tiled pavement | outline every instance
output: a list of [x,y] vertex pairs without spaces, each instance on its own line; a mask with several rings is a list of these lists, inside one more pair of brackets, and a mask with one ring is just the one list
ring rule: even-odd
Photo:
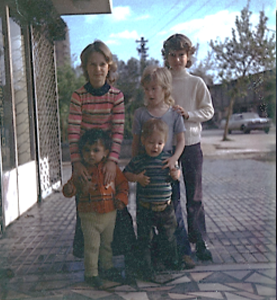
[[[61,193],[57,193],[42,203],[35,206],[8,228],[0,241],[0,299],[20,300],[39,299],[46,299],[50,300],[63,299],[81,300],[90,299],[113,300],[201,299],[241,300],[245,299],[262,300],[271,300],[276,299],[276,199],[276,169],[275,162],[267,162],[250,159],[222,160],[205,159],[203,173],[204,197],[209,244],[214,259],[213,263],[204,263],[198,262],[195,269],[163,274],[157,277],[157,283],[149,283],[137,281],[137,286],[118,285],[114,283],[107,282],[107,291],[97,291],[83,283],[83,273],[84,269],[82,260],[74,258],[72,254],[72,244],[75,221],[75,205],[73,200],[65,199]],[[12,278],[5,277],[5,271],[9,267],[16,275]],[[133,185],[129,208],[132,214],[135,210],[133,202]],[[66,165],[64,169],[65,173],[65,181],[69,174],[70,167]]]

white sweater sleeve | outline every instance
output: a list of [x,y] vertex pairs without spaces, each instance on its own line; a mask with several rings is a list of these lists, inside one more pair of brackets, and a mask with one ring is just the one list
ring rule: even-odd
[[191,111],[188,111],[189,117],[189,121],[194,122],[199,122],[201,123],[209,120],[213,117],[214,113],[214,110],[210,93],[206,85],[202,79],[198,77],[198,82],[196,86],[196,97],[195,101],[196,101],[195,109]]

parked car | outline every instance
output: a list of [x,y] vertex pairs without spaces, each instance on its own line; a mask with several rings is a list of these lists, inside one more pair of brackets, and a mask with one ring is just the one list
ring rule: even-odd
[[[270,133],[269,132],[271,125],[271,121],[269,118],[265,118],[261,117],[256,113],[248,112],[244,113],[240,113],[234,114],[230,117],[228,129],[228,132],[230,135],[233,130],[239,130],[244,132],[245,133],[250,133],[251,130],[262,130],[266,133]],[[222,120],[220,124],[220,128],[224,128],[225,126],[226,120]]]

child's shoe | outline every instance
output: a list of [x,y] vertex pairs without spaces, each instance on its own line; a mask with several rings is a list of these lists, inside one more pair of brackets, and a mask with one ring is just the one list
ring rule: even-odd
[[208,249],[206,243],[203,241],[201,241],[196,243],[196,256],[199,260],[206,261],[213,261],[211,251]]
[[90,286],[100,289],[103,287],[103,283],[99,276],[85,276],[85,282],[89,284]]
[[122,282],[122,278],[123,279],[120,272],[115,268],[114,267],[106,270],[103,269],[99,270],[101,278],[111,281],[120,282]]
[[184,269],[193,269],[195,267],[195,263],[192,258],[188,255],[184,255],[182,258],[182,261],[184,265]]

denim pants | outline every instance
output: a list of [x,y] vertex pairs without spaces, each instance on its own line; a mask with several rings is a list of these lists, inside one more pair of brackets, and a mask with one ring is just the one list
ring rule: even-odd
[[186,204],[187,214],[188,232],[189,242],[194,243],[199,242],[205,240],[206,236],[205,214],[204,207],[202,200],[202,177],[203,155],[200,143],[197,144],[186,146],[179,160],[181,163],[182,170],[186,192],[186,197],[187,199]]

